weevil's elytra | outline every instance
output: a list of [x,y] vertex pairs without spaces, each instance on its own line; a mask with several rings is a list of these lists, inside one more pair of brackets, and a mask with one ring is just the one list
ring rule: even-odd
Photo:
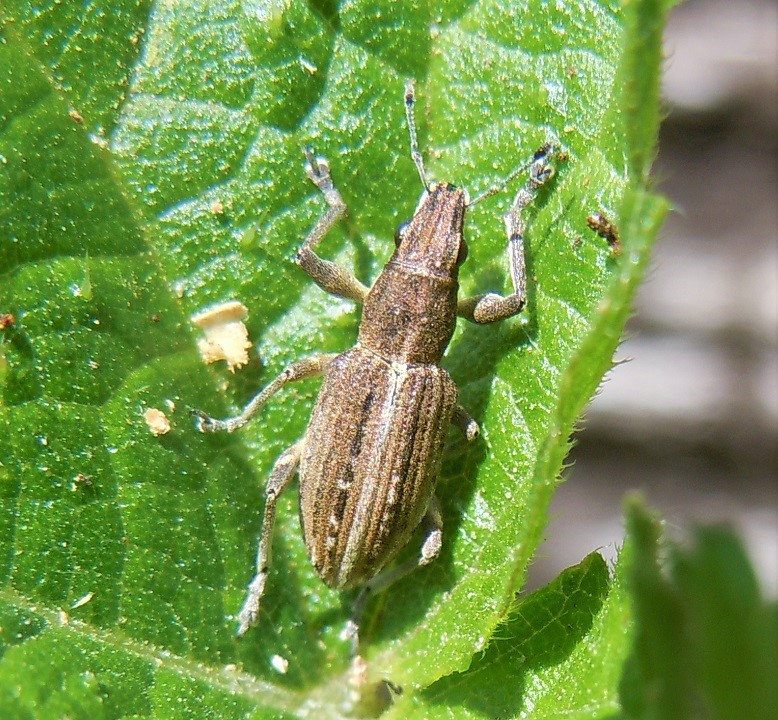
[[[339,355],[321,355],[293,363],[249,403],[239,416],[221,421],[197,412],[201,431],[236,430],[250,420],[286,383],[323,373],[324,379],[306,434],[276,461],[267,483],[263,527],[257,555],[257,570],[239,617],[238,634],[243,634],[257,619],[270,565],[272,533],[278,497],[289,485],[299,466],[301,522],[307,551],[320,578],[333,588],[364,587],[354,612],[357,617],[369,591],[379,591],[417,567],[431,562],[442,547],[442,520],[435,491],[448,424],[458,426],[470,441],[477,435],[478,425],[457,402],[457,387],[439,363],[452,336],[458,315],[476,323],[491,323],[517,314],[524,306],[526,294],[522,211],[533,201],[539,187],[553,176],[551,144],[544,145],[528,164],[511,173],[505,182],[528,170],[528,178],[504,217],[508,238],[508,258],[513,292],[505,296],[491,293],[458,300],[458,272],[468,253],[463,228],[467,208],[503,188],[496,185],[469,203],[465,192],[447,183],[428,184],[417,143],[413,114],[413,85],[407,85],[405,98],[412,152],[425,192],[413,217],[395,233],[396,250],[369,290],[346,269],[317,255],[314,247],[347,210],[332,180],[327,163],[307,148],[307,175],[323,194],[329,207],[302,244],[296,262],[327,292],[365,304],[356,346]],[[421,524],[425,538],[418,559],[386,569]]]
[[[387,563],[406,544],[426,513],[437,481],[446,433],[456,405],[457,389],[446,371],[432,364],[410,364],[388,361],[370,348],[358,346],[341,355],[330,366],[310,422],[300,468],[301,518],[306,545],[317,573],[332,587],[347,588],[363,583]],[[347,422],[342,422],[344,397],[351,409]]]

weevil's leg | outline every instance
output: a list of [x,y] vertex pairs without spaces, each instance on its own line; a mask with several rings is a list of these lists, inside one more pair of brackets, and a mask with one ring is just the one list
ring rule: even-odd
[[508,249],[510,272],[514,292],[507,296],[491,293],[464,299],[458,303],[457,312],[459,316],[480,324],[495,322],[513,316],[522,310],[526,301],[526,271],[524,255],[524,237],[525,224],[522,218],[522,211],[531,204],[537,194],[539,188],[553,176],[554,169],[550,162],[554,152],[553,145],[547,144],[538,150],[529,166],[529,177],[525,185],[517,194],[511,207],[504,217],[507,232],[509,240]]
[[365,584],[356,600],[352,612],[352,616],[345,629],[344,636],[352,639],[352,649],[355,654],[358,649],[358,641],[359,625],[363,609],[369,597],[385,590],[390,586],[416,569],[432,562],[439,555],[442,548],[442,515],[437,497],[433,496],[422,521],[425,537],[419,557],[410,560],[387,570],[381,572]]
[[453,414],[451,422],[462,431],[468,441],[473,441],[479,435],[480,431],[478,424],[461,405],[457,405]]
[[362,302],[369,291],[354,275],[335,263],[322,258],[314,252],[314,248],[338,220],[347,215],[347,208],[339,192],[335,187],[330,174],[328,163],[324,158],[315,156],[313,148],[305,147],[306,173],[311,180],[321,191],[328,205],[328,209],[311,230],[297,254],[297,262],[321,288],[327,292],[337,296]]
[[267,386],[250,401],[238,416],[222,420],[215,419],[198,410],[193,410],[192,414],[196,416],[196,426],[202,432],[214,432],[223,431],[232,432],[242,427],[253,418],[270,398],[280,390],[288,383],[322,374],[330,363],[339,355],[335,354],[323,354],[303,359],[289,365]]
[[260,541],[258,547],[255,576],[248,587],[248,594],[238,617],[239,625],[236,634],[240,637],[257,621],[260,601],[264,593],[271,559],[272,538],[278,498],[289,485],[299,464],[305,440],[302,439],[286,450],[275,463],[265,488],[266,502]]

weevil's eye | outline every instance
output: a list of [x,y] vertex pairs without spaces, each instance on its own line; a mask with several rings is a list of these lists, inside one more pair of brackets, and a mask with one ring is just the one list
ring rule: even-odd
[[399,247],[408,228],[409,224],[407,221],[399,226],[396,230],[394,238],[396,247]]
[[468,255],[468,246],[466,242],[463,238],[459,247],[456,262],[457,267],[461,266],[465,261]]

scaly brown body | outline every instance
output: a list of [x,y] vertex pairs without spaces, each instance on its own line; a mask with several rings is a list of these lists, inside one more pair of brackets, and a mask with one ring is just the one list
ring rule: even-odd
[[464,192],[442,183],[431,190],[399,237],[397,248],[365,299],[357,347],[339,356],[328,366],[307,433],[300,465],[300,512],[305,542],[314,567],[326,584],[345,589],[373,577],[404,547],[428,510],[439,473],[444,440],[456,406],[457,390],[448,373],[437,365],[456,326],[457,259],[463,256]]

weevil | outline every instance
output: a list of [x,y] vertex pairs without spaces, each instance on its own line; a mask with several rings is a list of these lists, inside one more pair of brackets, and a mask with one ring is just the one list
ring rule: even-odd
[[[313,356],[291,364],[235,417],[220,421],[198,411],[198,426],[203,432],[234,431],[246,424],[274,394],[288,383],[318,375],[325,375],[305,436],[285,451],[273,466],[265,488],[266,501],[255,574],[238,617],[238,636],[256,622],[271,563],[271,543],[278,499],[299,469],[300,516],[305,545],[316,572],[327,585],[340,590],[362,586],[355,608],[354,629],[366,597],[437,557],[442,547],[442,518],[435,492],[448,425],[455,424],[470,441],[478,435],[478,423],[458,404],[456,386],[440,362],[454,331],[457,315],[476,323],[492,323],[518,314],[525,306],[526,290],[522,212],[533,200],[539,188],[553,176],[553,145],[547,143],[525,164],[471,202],[465,191],[445,182],[428,183],[418,145],[413,112],[413,84],[404,89],[412,156],[425,190],[413,217],[395,233],[395,251],[370,289],[344,268],[315,254],[316,245],[348,209],[333,182],[327,162],[306,147],[306,174],[322,193],[329,207],[304,240],[295,261],[326,292],[364,304],[356,345],[342,354]],[[468,253],[463,231],[466,210],[525,171],[529,175],[504,218],[508,236],[508,256],[513,292],[504,296],[492,293],[458,300],[458,272]],[[421,524],[425,532],[419,557],[387,570],[388,566]]]

